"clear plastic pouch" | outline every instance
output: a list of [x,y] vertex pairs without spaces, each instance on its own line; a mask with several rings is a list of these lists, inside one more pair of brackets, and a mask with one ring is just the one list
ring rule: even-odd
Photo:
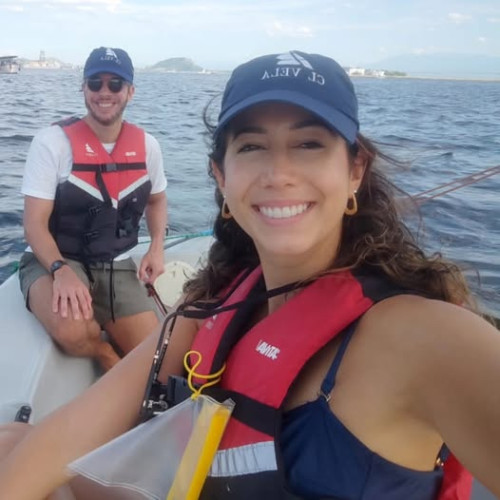
[[75,461],[69,465],[70,472],[77,475],[72,481],[72,487],[77,497],[96,500],[141,500],[145,499],[158,500],[197,500],[235,403],[230,400],[220,403],[205,395],[196,394],[190,398]]

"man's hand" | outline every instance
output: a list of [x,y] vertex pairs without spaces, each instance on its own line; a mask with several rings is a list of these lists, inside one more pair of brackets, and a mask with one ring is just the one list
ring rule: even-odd
[[87,287],[70,267],[66,265],[57,270],[54,274],[53,289],[52,311],[56,314],[59,313],[62,318],[68,318],[69,310],[71,310],[74,320],[84,319],[89,320],[93,317],[92,300],[90,293]]
[[138,271],[138,278],[145,283],[154,284],[157,277],[163,273],[165,269],[164,262],[164,258],[163,249],[154,251],[149,249],[142,259]]

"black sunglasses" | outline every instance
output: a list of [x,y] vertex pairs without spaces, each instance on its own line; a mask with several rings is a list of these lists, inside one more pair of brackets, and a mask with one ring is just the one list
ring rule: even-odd
[[[122,78],[116,77],[111,77],[107,82],[107,86],[109,90],[114,93],[119,93],[122,89],[125,82]],[[100,77],[93,77],[87,79],[86,84],[90,91],[94,92],[98,92],[102,89],[104,82]]]

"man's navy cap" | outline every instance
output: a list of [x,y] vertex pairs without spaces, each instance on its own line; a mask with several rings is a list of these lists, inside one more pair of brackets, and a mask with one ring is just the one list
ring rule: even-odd
[[216,137],[237,114],[257,104],[268,102],[282,102],[296,105],[314,114],[345,138],[349,144],[354,144],[359,128],[357,100],[353,85],[344,69],[334,60],[325,56],[294,51],[288,53],[268,55],[254,59],[237,67],[232,73],[224,91],[218,123],[215,132]]
[[129,83],[133,83],[134,71],[131,59],[125,50],[117,48],[100,47],[93,50],[90,54],[85,64],[83,76],[86,79],[100,73],[109,73],[114,74],[122,78]]

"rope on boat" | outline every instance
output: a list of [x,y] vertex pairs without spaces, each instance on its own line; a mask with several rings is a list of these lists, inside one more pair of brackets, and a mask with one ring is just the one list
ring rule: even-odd
[[212,230],[208,229],[210,230],[206,230],[192,233],[185,233],[169,235],[164,239],[168,240],[171,239],[175,239],[181,237],[188,239],[198,237],[207,236],[211,236],[212,234]]
[[427,201],[459,189],[464,186],[471,185],[484,179],[500,173],[500,165],[499,165],[467,176],[441,185],[431,189],[418,193],[414,198],[418,204],[422,204]]
[[[174,235],[169,235],[165,237],[165,241],[167,241],[164,245],[164,249],[170,248],[186,241],[193,238],[201,237],[206,236],[210,236],[214,233],[210,230],[198,231],[200,232],[182,234]],[[168,244],[168,240],[172,239],[176,240]],[[145,239],[146,242],[151,240]]]

